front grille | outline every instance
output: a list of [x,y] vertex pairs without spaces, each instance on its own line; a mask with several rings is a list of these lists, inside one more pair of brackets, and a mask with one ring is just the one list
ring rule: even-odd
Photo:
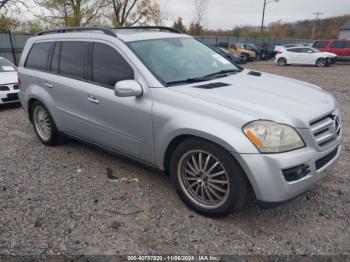
[[315,162],[316,170],[319,170],[320,169],[326,165],[332,160],[336,157],[338,150],[338,148],[337,148],[325,156],[319,159]]
[[19,100],[18,94],[16,93],[14,94],[9,94],[8,93],[7,98],[2,98],[3,103],[4,102],[8,102],[15,101]]
[[330,114],[326,116],[311,122],[310,124],[312,133],[318,146],[322,148],[323,147],[328,145],[337,140],[338,136],[339,136],[341,131],[340,120],[338,116],[334,114]]
[[9,86],[2,85],[1,87],[0,85],[0,91],[9,91],[10,90]]

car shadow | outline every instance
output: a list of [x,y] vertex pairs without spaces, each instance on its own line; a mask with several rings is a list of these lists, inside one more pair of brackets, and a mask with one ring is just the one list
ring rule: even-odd
[[4,111],[10,109],[16,109],[21,107],[21,106],[20,102],[16,102],[14,103],[4,104],[0,104],[0,111]]

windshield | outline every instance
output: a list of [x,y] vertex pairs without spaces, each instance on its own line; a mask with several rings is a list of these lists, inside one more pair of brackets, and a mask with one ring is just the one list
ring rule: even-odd
[[312,48],[308,48],[310,49],[315,53],[319,53],[320,51],[318,49],[311,47]]
[[171,38],[167,39],[157,39],[133,42],[128,45],[139,58],[157,78],[167,85],[189,81],[194,82],[205,81],[205,77],[212,75],[217,75],[221,72],[240,71],[240,69],[225,58],[204,44],[192,38]]
[[14,65],[5,59],[1,58],[0,61],[0,72],[7,72],[16,71],[16,69]]

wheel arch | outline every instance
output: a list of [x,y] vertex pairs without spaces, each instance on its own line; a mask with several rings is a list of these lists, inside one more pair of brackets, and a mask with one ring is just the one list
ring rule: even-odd
[[173,138],[167,146],[164,157],[163,161],[163,165],[165,173],[169,176],[169,167],[170,161],[172,154],[178,145],[185,140],[191,138],[196,138],[201,139],[214,144],[222,148],[230,153],[232,157],[236,160],[237,164],[244,174],[248,182],[251,192],[253,192],[255,197],[257,188],[256,181],[249,174],[251,173],[247,172],[247,167],[244,162],[242,164],[242,159],[238,158],[237,155],[239,153],[234,153],[231,151],[227,149],[227,147],[220,143],[215,142],[200,135],[186,134],[182,134]]

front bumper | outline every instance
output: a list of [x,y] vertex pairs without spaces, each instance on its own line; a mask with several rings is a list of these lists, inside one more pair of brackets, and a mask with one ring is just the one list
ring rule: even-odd
[[[340,149],[340,145],[338,144],[322,152],[321,152],[309,147],[289,152],[277,154],[243,154],[233,153],[236,158],[240,163],[248,177],[254,190],[257,200],[261,202],[267,203],[284,202],[294,198],[305,192],[323,178],[324,178],[335,165],[339,157]],[[310,172],[305,176],[300,179],[294,181],[288,182],[283,174],[282,170],[289,169],[301,165],[308,165]],[[335,153],[330,160],[325,163],[321,168],[316,168],[316,161],[326,157],[333,152]]]
[[0,104],[5,104],[10,103],[19,102],[19,98],[18,96],[19,90],[10,90],[8,91],[0,91]]

